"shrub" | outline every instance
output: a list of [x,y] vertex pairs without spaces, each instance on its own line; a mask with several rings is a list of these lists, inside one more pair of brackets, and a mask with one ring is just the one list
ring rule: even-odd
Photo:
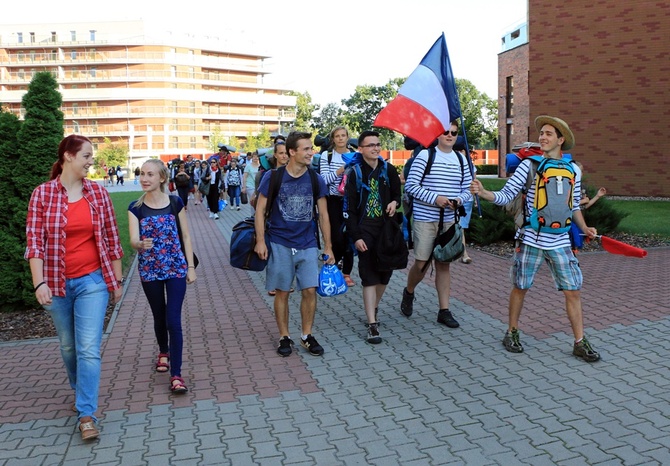
[[[588,209],[582,211],[586,224],[597,229],[599,234],[607,234],[615,231],[622,220],[630,214],[615,209],[611,202],[606,198],[601,198]],[[598,189],[587,187],[587,192],[590,198],[595,196]]]
[[486,245],[500,241],[514,240],[515,228],[513,219],[505,213],[501,207],[497,206],[490,202],[480,200],[482,216],[480,219],[477,207],[473,207],[472,215],[467,236],[468,241],[482,245]]
[[492,164],[483,164],[481,165],[477,165],[477,175],[497,175],[498,173],[498,165]]

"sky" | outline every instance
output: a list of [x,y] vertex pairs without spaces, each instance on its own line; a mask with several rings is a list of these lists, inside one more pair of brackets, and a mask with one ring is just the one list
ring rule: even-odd
[[160,21],[169,30],[225,38],[231,43],[253,44],[255,50],[273,57],[265,63],[271,73],[266,79],[266,84],[310,94],[312,102],[323,105],[333,102],[338,104],[353,94],[357,85],[384,86],[390,79],[407,77],[417,66],[435,41],[444,31],[454,75],[471,81],[480,91],[497,100],[497,62],[503,36],[527,19],[527,0],[411,0],[407,1],[371,0],[346,0],[328,1],[286,0],[282,2],[266,0],[192,0],[188,1],[162,0],[118,0],[103,3],[96,1],[86,3],[70,0],[33,0],[27,9],[16,7],[2,13],[0,24],[17,24],[51,22],[130,20]]

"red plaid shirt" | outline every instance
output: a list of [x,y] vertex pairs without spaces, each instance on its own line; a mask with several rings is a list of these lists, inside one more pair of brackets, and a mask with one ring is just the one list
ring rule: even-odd
[[[65,226],[67,222],[68,196],[67,192],[58,178],[42,184],[33,191],[29,204],[26,227],[27,244],[24,259],[38,258],[44,261],[43,270],[44,280],[55,296],[65,296]],[[100,256],[103,276],[109,290],[113,291],[122,285],[116,280],[111,261],[122,259],[123,252],[120,242],[113,204],[106,189],[87,179],[83,179],[82,197],[89,203],[96,245]]]

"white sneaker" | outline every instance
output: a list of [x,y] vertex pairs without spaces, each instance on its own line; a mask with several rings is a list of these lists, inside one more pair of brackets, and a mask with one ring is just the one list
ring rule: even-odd
[[214,214],[214,219],[216,219],[214,220],[219,219],[219,215],[218,214]]
[[240,211],[241,209],[241,207],[239,206],[237,206],[237,210]]
[[210,211],[209,216],[209,218],[213,218],[214,216]]

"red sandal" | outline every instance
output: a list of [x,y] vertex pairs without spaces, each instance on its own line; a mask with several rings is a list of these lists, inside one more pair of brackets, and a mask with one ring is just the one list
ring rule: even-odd
[[169,363],[169,354],[165,353],[159,353],[158,358],[157,356],[156,369],[155,367],[156,372],[163,373],[167,372],[170,368]]
[[170,388],[173,393],[178,394],[182,394],[187,392],[188,390],[186,386],[182,377],[178,376],[173,376],[170,380]]

